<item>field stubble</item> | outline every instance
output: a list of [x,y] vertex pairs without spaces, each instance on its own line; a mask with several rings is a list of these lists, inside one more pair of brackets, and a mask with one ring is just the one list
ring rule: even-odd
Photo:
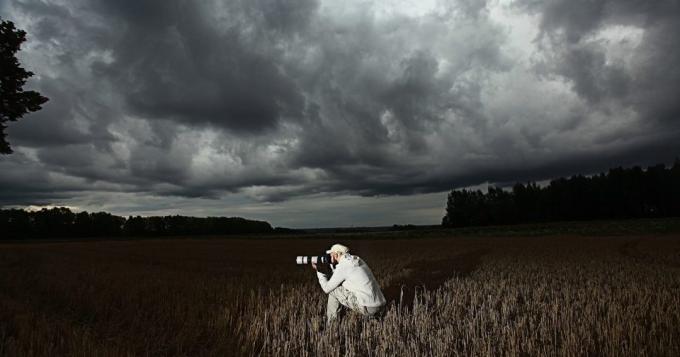
[[403,355],[680,355],[680,236],[579,237],[575,236],[529,237],[467,237],[389,240],[353,240],[345,242],[369,263],[389,299],[388,311],[381,321],[365,320],[351,312],[334,325],[324,326],[325,298],[310,267],[293,265],[295,255],[319,253],[333,242],[329,239],[156,240],[25,244],[0,244],[0,355],[88,355],[110,356],[133,355],[358,355],[362,356]]

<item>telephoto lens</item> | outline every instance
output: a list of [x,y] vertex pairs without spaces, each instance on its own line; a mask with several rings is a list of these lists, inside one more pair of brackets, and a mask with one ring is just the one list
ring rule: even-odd
[[313,256],[297,256],[296,259],[296,264],[300,265],[311,264],[311,263],[318,264],[330,264],[331,260],[329,254],[321,254],[323,255]]

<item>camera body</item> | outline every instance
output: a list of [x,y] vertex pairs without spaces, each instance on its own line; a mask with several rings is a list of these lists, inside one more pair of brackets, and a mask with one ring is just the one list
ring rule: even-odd
[[331,264],[331,258],[330,254],[325,253],[317,256],[297,256],[296,259],[296,264],[301,265],[314,263],[315,264]]

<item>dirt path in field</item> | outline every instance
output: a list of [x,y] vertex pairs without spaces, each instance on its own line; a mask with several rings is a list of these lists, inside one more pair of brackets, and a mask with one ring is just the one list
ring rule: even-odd
[[645,239],[649,239],[649,237],[641,237],[635,239],[629,240],[618,247],[618,252],[625,257],[629,258],[638,263],[647,264],[654,264],[674,268],[680,268],[680,263],[677,259],[670,259],[667,257],[656,255],[650,255],[649,253],[645,253],[639,246]]
[[405,277],[395,281],[389,286],[383,289],[388,304],[394,302],[401,305],[406,308],[410,308],[413,304],[416,292],[423,289],[432,290],[439,288],[444,282],[454,276],[458,276],[463,277],[468,275],[478,267],[481,263],[481,259],[484,255],[488,254],[491,250],[487,248],[482,248],[454,256],[446,259],[421,261],[411,264],[406,268],[412,272]]
[[633,240],[628,241],[621,245],[618,249],[619,253],[634,260],[642,260],[644,257],[640,252],[637,246],[642,240],[642,238],[638,238]]

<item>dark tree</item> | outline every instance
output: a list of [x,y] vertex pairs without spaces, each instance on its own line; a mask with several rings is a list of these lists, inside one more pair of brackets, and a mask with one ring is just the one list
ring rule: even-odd
[[540,188],[536,183],[516,183],[510,191],[490,186],[488,192],[465,190],[454,190],[449,193],[442,225],[453,227],[545,222],[552,221],[665,217],[680,216],[680,160],[676,160],[672,168],[668,168],[662,164],[649,167],[645,170],[640,167],[624,168],[612,168],[608,172],[590,176],[578,175],[567,178],[558,178],[551,181],[549,185]]
[[22,68],[17,59],[16,54],[19,50],[21,45],[26,39],[26,35],[25,31],[16,29],[13,23],[9,21],[2,21],[0,24],[0,153],[9,155],[12,151],[9,143],[6,139],[5,129],[7,128],[7,122],[16,121],[28,113],[41,109],[41,105],[49,99],[45,97],[34,91],[24,91],[23,87],[27,80],[33,73]]
[[136,217],[130,216],[125,223],[123,229],[124,234],[128,236],[140,236],[145,234],[146,230],[146,226],[145,219],[139,216]]
[[88,238],[101,237],[109,238],[123,236],[129,237],[162,236],[228,235],[239,234],[265,234],[274,233],[274,230],[268,222],[249,220],[238,217],[190,217],[177,215],[173,216],[133,217],[126,218],[103,212],[87,212],[73,213],[67,208],[59,207],[49,209],[45,208],[38,211],[30,212],[19,209],[0,210],[0,239],[17,239],[40,238],[44,239],[82,237]]

